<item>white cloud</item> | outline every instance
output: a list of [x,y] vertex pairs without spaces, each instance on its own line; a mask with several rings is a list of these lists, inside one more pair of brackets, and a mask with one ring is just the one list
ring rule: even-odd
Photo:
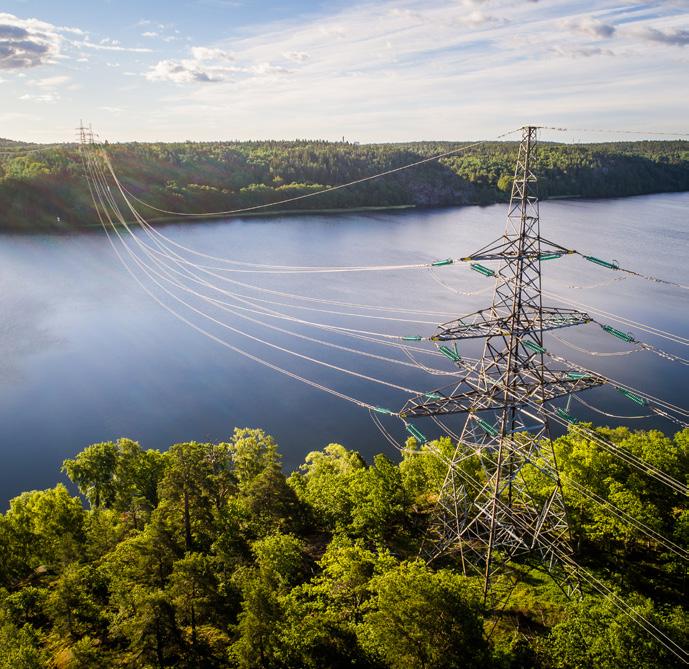
[[[349,3],[321,3],[320,9],[272,22],[264,17],[254,26],[234,25],[231,38],[213,43],[179,42],[174,52],[164,41],[179,34],[155,21],[130,29],[139,41],[130,43],[53,28],[57,53],[38,60],[59,64],[58,58],[71,57],[74,71],[50,69],[44,78],[65,73],[82,85],[82,91],[72,96],[67,85],[35,87],[31,70],[18,67],[9,79],[8,110],[30,110],[30,103],[17,102],[20,95],[60,93],[73,99],[74,105],[34,105],[44,118],[36,133],[56,132],[58,118],[69,129],[75,105],[86,115],[98,105],[113,108],[97,110],[112,139],[198,139],[276,137],[355,137],[361,141],[421,139],[455,139],[492,136],[496,130],[538,121],[546,125],[645,127],[668,128],[684,126],[689,99],[689,51],[684,50],[689,16],[687,1],[643,3],[632,0],[542,0],[538,3],[516,0],[355,0]],[[109,92],[95,96],[90,81],[106,76],[114,82]],[[142,110],[134,126],[129,114],[113,111],[134,103]],[[109,60],[121,62],[121,69],[107,70]],[[7,126],[6,134],[20,127],[19,121]],[[79,57],[89,57],[88,66],[75,63]],[[156,39],[139,37],[142,33],[158,33]],[[120,75],[129,79],[122,87]]]
[[288,74],[292,71],[282,66],[278,66],[274,65],[269,62],[263,62],[242,70],[243,71],[260,75],[279,74]]
[[563,46],[554,46],[551,51],[558,55],[573,58],[589,58],[597,56],[615,56],[614,52],[611,50],[593,46],[588,47],[586,46],[577,47]]
[[154,38],[159,36],[159,33],[154,31],[147,31],[142,33],[142,37],[149,38]]
[[41,103],[53,103],[57,102],[61,98],[58,94],[51,92],[52,93],[36,94],[24,94],[20,96],[20,100],[36,102]]
[[190,49],[193,58],[198,61],[213,61],[234,60],[233,54],[221,49],[217,48],[199,47],[197,46]]
[[177,61],[168,59],[160,61],[150,68],[145,77],[151,81],[169,81],[178,84],[197,82],[207,83],[221,80],[221,78],[213,74],[208,70],[202,68],[196,62],[191,60]]
[[567,28],[581,32],[595,38],[603,39],[612,37],[616,31],[615,26],[600,21],[592,17],[588,16],[586,17],[579,17],[564,21],[563,25]]
[[51,24],[34,19],[21,19],[11,14],[5,13],[0,13],[0,69],[26,69],[53,62],[59,54],[62,40],[57,27]]
[[[539,2],[436,0],[399,0],[353,5],[312,19],[261,25],[254,34],[208,46],[235,54],[233,73],[216,77],[214,86],[197,86],[186,93],[184,103],[171,94],[168,105],[156,112],[155,130],[172,134],[193,118],[203,119],[200,134],[205,138],[222,137],[228,127],[240,129],[241,137],[355,136],[364,141],[487,136],[490,128],[517,126],[531,120],[547,124],[602,124],[608,117],[621,124],[652,116],[654,126],[671,117],[679,127],[689,100],[689,68],[668,48],[656,59],[657,49],[631,30],[652,20],[636,6],[620,6],[619,0],[582,0],[571,5],[553,0]],[[673,9],[656,28],[673,37],[681,26],[682,17]],[[294,54],[308,54],[308,66],[288,70],[287,65],[306,61]],[[614,51],[601,41],[613,37]],[[576,59],[576,68],[566,61]]]
[[57,76],[48,77],[35,80],[30,82],[30,85],[35,86],[42,88],[56,88],[62,86],[66,84],[71,80],[70,76],[62,75],[55,75]]
[[253,76],[264,77],[270,75],[280,75],[290,73],[289,69],[281,65],[277,65],[269,61],[252,63],[247,62],[237,64],[235,54],[223,49],[194,46],[190,48],[191,58],[179,60],[168,59],[160,61],[154,65],[145,73],[145,77],[152,81],[168,81],[176,84],[197,83],[215,83],[227,80],[234,76],[248,77]]
[[307,61],[311,58],[309,54],[303,51],[290,51],[284,53],[283,56],[287,59],[296,62],[302,63]]
[[689,29],[674,28],[666,30],[663,30],[650,27],[644,27],[638,31],[639,36],[648,41],[676,46],[689,46]]
[[117,40],[104,40],[99,43],[95,43],[88,40],[85,40],[76,44],[79,46],[86,47],[91,49],[98,50],[123,52],[140,53],[151,53],[154,51],[150,48],[138,47],[129,47],[121,46]]

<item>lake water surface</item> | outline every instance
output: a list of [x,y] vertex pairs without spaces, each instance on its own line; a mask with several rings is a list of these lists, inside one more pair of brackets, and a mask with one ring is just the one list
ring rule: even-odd
[[[123,268],[104,233],[67,236],[0,236],[0,503],[25,490],[50,486],[63,479],[60,463],[91,443],[127,436],[147,447],[162,448],[184,440],[225,440],[236,426],[260,427],[277,437],[288,470],[300,464],[306,453],[336,441],[370,456],[378,451],[397,456],[362,409],[244,358],[181,322],[152,299]],[[503,233],[505,206],[436,210],[256,218],[164,227],[159,230],[173,241],[203,253],[243,261],[284,265],[359,265],[413,263],[467,255]],[[439,269],[335,274],[282,274],[224,273],[233,280],[272,290],[341,302],[423,310],[419,313],[369,310],[306,301],[225,282],[225,290],[268,301],[259,305],[306,320],[389,334],[432,334],[436,324],[489,305],[491,282],[462,265]],[[242,312],[291,333],[274,330],[182,293],[192,310],[165,296],[146,278],[136,274],[159,297],[208,333],[267,361],[363,401],[399,409],[409,394],[299,358],[293,352],[411,389],[430,390],[446,384],[448,378],[296,338],[292,332],[408,362],[402,351],[293,322]],[[541,208],[543,237],[649,274],[689,284],[689,192],[613,200],[545,202]],[[689,338],[689,291],[633,278],[609,282],[620,276],[574,256],[544,263],[544,290]],[[549,336],[548,349],[674,403],[689,407],[689,369],[644,351],[626,356],[595,357],[576,351]],[[576,347],[610,353],[626,347],[591,324],[556,333]],[[614,413],[632,415],[640,409],[610,388],[592,390],[585,398]],[[601,319],[669,351],[689,357],[685,346]],[[673,425],[655,418],[626,424],[674,431]],[[574,403],[571,411],[583,418],[611,422]],[[450,371],[449,361],[420,355],[425,362]],[[220,291],[187,283],[217,300],[226,298]],[[400,437],[399,425],[392,419],[385,424]],[[216,268],[220,263],[197,257],[196,261]],[[488,292],[469,296],[461,293],[489,288]],[[203,279],[218,285],[215,278],[206,271]],[[479,351],[470,344],[464,353]]]

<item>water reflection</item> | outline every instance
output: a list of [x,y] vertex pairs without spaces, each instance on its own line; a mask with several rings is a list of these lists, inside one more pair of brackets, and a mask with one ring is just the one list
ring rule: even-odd
[[[149,447],[165,447],[176,441],[227,438],[234,426],[260,426],[276,435],[289,468],[299,463],[307,452],[336,440],[369,456],[378,451],[392,452],[362,410],[244,359],[188,328],[151,300],[119,265],[103,234],[68,236],[3,236],[0,245],[0,348],[0,446],[5,463],[0,472],[0,497],[7,499],[22,490],[55,484],[61,461],[92,442],[128,435]],[[177,242],[206,253],[254,262],[294,265],[395,264],[467,254],[501,234],[504,224],[504,206],[449,210],[254,219],[165,227],[162,232]],[[284,292],[305,294],[335,301],[420,308],[435,315],[403,315],[414,322],[387,320],[390,316],[362,319],[314,310],[353,311],[343,307],[301,302],[229,283],[231,291],[301,306],[288,309],[302,319],[399,334],[432,333],[435,323],[486,306],[491,292],[470,296],[463,293],[486,289],[488,280],[460,266],[433,270],[447,287],[436,282],[428,270],[367,274],[298,275],[230,275],[234,280]],[[687,208],[689,193],[602,201],[556,201],[542,204],[543,234],[554,241],[689,285]],[[686,291],[633,279],[602,284],[612,277],[607,271],[575,257],[544,264],[544,283],[551,293],[689,337]],[[194,302],[241,331],[302,354],[415,389],[428,390],[446,384],[446,379],[296,338]],[[687,404],[687,369],[644,352],[622,357],[592,357],[550,339],[549,348],[577,362],[679,404]],[[365,401],[396,408],[405,402],[406,394],[299,359],[198,318],[209,331],[262,358]],[[606,353],[625,347],[593,325],[561,332],[561,338],[579,348]],[[341,345],[406,359],[394,351],[300,325],[263,318],[266,322]],[[638,414],[629,402],[608,388],[589,392],[587,400],[604,404],[612,413]],[[681,355],[688,350],[683,346],[636,332],[640,337]],[[672,429],[670,425],[647,419],[637,424]],[[593,417],[585,407],[572,404],[579,417]],[[464,348],[467,355],[480,352],[476,342]]]

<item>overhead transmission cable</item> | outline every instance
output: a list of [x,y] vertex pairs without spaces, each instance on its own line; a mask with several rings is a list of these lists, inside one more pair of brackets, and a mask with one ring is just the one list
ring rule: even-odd
[[[340,306],[387,312],[420,313],[448,317],[450,312],[431,312],[424,310],[375,305],[370,305],[320,298],[292,293],[282,290],[276,290],[240,281],[221,275],[202,265],[191,262],[170,249],[166,244],[172,244],[176,246],[180,246],[168,238],[163,236],[140,215],[128,200],[125,193],[121,190],[123,199],[127,204],[141,227],[154,243],[160,242],[159,249],[152,251],[169,258],[173,255],[177,262],[190,266],[218,280],[253,290],[291,299],[296,299],[309,302],[330,304]],[[116,186],[121,189],[121,185],[111,170]],[[435,325],[435,322],[420,321],[418,322]],[[296,305],[289,305],[298,308],[307,308]]]
[[684,337],[628,318],[602,309],[581,303],[570,298],[564,297],[553,292],[543,290],[543,295],[560,301],[571,306],[578,307],[585,310],[589,313],[598,314],[617,322],[630,327],[635,327],[647,333],[687,346],[689,346],[689,338]]
[[652,130],[635,130],[606,128],[571,128],[552,126],[538,126],[539,129],[563,132],[592,133],[602,133],[630,135],[657,136],[689,138],[689,133],[669,131],[668,132]]
[[[525,398],[523,403],[537,410],[564,427],[571,428],[583,434],[600,445],[612,454],[624,460],[627,464],[652,477],[683,495],[689,495],[689,488],[686,483],[682,483],[661,469],[643,459],[639,458],[629,451],[603,438],[596,432],[578,423],[565,419],[559,414],[544,404]],[[552,355],[546,350],[545,354],[567,364],[572,364],[563,358]],[[487,382],[495,385],[499,385],[498,381],[486,377]],[[473,374],[475,370],[471,367],[464,366],[468,373]],[[578,368],[593,376],[591,371]],[[602,375],[595,374],[595,376],[605,379]]]
[[396,173],[466,151],[491,141],[502,139],[519,131],[518,128],[499,135],[492,140],[482,140],[425,158],[391,169],[314,192],[283,199],[279,201],[230,210],[211,212],[192,213],[167,210],[156,207],[138,198],[125,188],[124,189],[131,197],[141,204],[155,211],[176,216],[195,217],[212,217],[233,215],[277,206],[298,201],[332,192]]
[[[689,653],[644,616],[633,609],[610,588],[587,570],[582,567],[568,554],[562,551],[559,546],[550,541],[546,537],[542,537],[543,542],[556,553],[562,562],[573,569],[575,573],[601,594],[636,624],[676,657],[686,664],[689,664]],[[450,464],[454,472],[467,482],[471,489],[481,488],[480,484],[461,469],[452,467],[454,463],[447,458],[436,447],[431,450],[442,460]],[[528,532],[532,531],[518,515],[514,516],[511,509],[496,499],[497,505],[501,511],[509,515],[515,523]],[[596,499],[596,494],[591,494],[591,499],[608,510],[623,511],[602,498]],[[681,557],[686,558],[684,548],[678,547]],[[662,535],[658,535],[663,539]]]
[[162,300],[144,284],[127,263],[114,242],[105,221],[104,216],[108,221],[110,226],[115,230],[117,226],[110,217],[106,208],[102,215],[97,201],[102,203],[101,194],[95,194],[90,182],[89,186],[99,220],[116,256],[130,276],[140,287],[147,294],[164,309],[173,316],[193,329],[219,344],[231,350],[236,353],[272,370],[326,393],[367,409],[374,409],[374,405],[365,402],[288,370],[240,348],[217,336],[188,319]]
[[[248,310],[270,316],[281,318],[295,322],[331,330],[346,334],[353,333],[363,333],[377,337],[382,337],[397,340],[406,338],[395,335],[390,335],[386,333],[375,333],[368,331],[356,330],[342,326],[332,326],[296,318],[274,310],[259,307],[260,311],[252,310]],[[183,270],[194,282],[213,289],[236,300],[249,304],[255,304],[254,300],[264,301],[270,303],[289,307],[296,306],[299,308],[305,308],[300,305],[287,305],[283,303],[257,298],[245,299],[249,296],[239,294],[225,290],[200,278],[186,267],[182,267]],[[346,313],[323,310],[317,310],[342,315],[362,317],[367,317],[367,315]],[[174,255],[162,254],[168,259],[174,262],[178,261],[174,256],[178,255],[173,252]],[[156,251],[146,245],[142,245],[148,251]],[[417,349],[421,352],[429,352],[424,349]],[[180,276],[184,276],[178,272],[171,270]],[[137,243],[141,245],[138,239],[134,236]],[[213,300],[216,304],[222,301]],[[156,239],[153,243],[159,243]],[[245,286],[250,284],[241,284]]]
[[[134,237],[143,252],[162,270],[164,274],[148,267],[154,275],[170,284],[238,317],[266,328],[304,340],[351,353],[391,363],[418,369],[420,365],[401,360],[340,345],[269,324],[263,321],[238,312],[245,311],[259,314],[264,313],[257,310],[244,307],[210,297],[190,288],[171,277],[170,272],[179,274],[151,255],[147,246],[141,243]],[[430,374],[456,376],[457,372],[421,367]]]
[[[238,334],[282,352],[287,353],[316,364],[369,381],[382,384],[397,390],[418,395],[420,391],[412,389],[335,365],[297,352],[242,331],[203,312],[177,296],[152,276],[150,269],[131,250],[117,230],[117,226],[113,226],[114,231],[132,259],[149,278],[164,292],[178,302],[189,309],[216,324]],[[116,212],[120,221],[128,231],[130,231],[116,204],[113,199],[110,204]]]
[[[645,276],[644,278],[646,278]],[[641,275],[640,274],[640,276],[641,276]]]

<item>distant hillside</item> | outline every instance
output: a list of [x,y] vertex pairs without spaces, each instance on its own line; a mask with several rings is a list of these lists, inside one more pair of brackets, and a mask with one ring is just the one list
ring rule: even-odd
[[[161,209],[191,212],[233,209],[279,200],[351,181],[460,147],[463,143],[428,142],[363,145],[317,141],[232,142],[151,144],[135,143],[109,145],[109,152],[119,176],[130,191]],[[544,144],[539,147],[537,167],[541,197],[609,197],[689,190],[689,141],[643,142],[574,145]],[[291,209],[319,209],[409,205],[427,207],[505,202],[510,190],[516,143],[487,143],[470,151],[331,193],[293,203]],[[0,139],[0,229],[29,230],[79,227],[96,224],[76,145],[67,145],[36,151],[37,146]],[[143,214],[152,219],[156,213],[142,207]]]

